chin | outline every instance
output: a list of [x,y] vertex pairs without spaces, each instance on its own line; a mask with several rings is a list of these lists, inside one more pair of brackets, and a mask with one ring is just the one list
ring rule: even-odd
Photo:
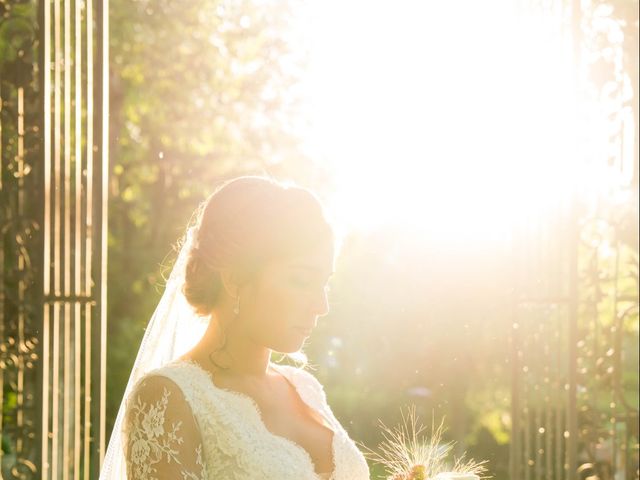
[[272,350],[285,354],[289,354],[297,352],[302,348],[303,344],[304,343],[300,342],[296,344],[284,345],[280,346],[280,348],[273,348]]
[[271,347],[270,346],[271,350],[284,354],[289,354],[297,352],[302,348],[304,344],[304,340],[299,340],[294,342],[281,342]]
[[297,352],[301,350],[307,340],[309,339],[310,335],[307,335],[295,333],[291,334],[288,332],[283,332],[277,338],[272,338],[270,342],[264,342],[272,350],[284,354],[289,354]]

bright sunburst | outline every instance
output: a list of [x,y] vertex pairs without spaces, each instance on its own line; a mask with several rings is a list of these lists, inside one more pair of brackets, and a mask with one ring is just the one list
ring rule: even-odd
[[414,2],[406,0],[391,5],[386,2],[313,2],[309,7],[312,62],[307,83],[308,112],[314,127],[306,140],[334,179],[334,194],[330,206],[339,223],[349,229],[396,225],[408,226],[451,238],[471,233],[474,237],[500,241],[507,237],[512,224],[522,211],[545,210],[594,177],[601,180],[601,172],[594,172],[577,163],[578,154],[595,153],[603,147],[592,138],[593,144],[579,147],[585,127],[580,116],[586,106],[576,104],[576,76],[570,40],[557,18],[518,11],[510,1]]

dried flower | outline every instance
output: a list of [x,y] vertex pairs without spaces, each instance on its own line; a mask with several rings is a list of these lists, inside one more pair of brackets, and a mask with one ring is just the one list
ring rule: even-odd
[[384,466],[388,474],[388,480],[422,480],[455,478],[466,480],[463,475],[470,479],[481,475],[486,472],[486,461],[480,462],[465,459],[464,455],[450,460],[454,442],[442,443],[442,436],[444,432],[444,420],[436,427],[433,418],[430,435],[424,439],[425,426],[419,425],[413,404],[406,415],[401,411],[402,421],[400,425],[391,429],[379,420],[384,439],[378,446],[379,453],[363,445],[363,449],[371,460]]

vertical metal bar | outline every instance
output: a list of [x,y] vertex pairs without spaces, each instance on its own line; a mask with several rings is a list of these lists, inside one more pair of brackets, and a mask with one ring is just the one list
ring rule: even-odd
[[81,206],[82,156],[82,46],[82,0],[74,0],[74,7],[74,108],[75,117],[74,120],[74,165],[75,169],[74,190],[75,195],[74,204],[75,208],[74,221],[74,278],[73,282],[74,288],[74,293],[76,296],[81,294],[80,276],[81,260],[81,243]]
[[614,468],[622,464],[621,478],[625,479],[638,478],[636,469],[630,461],[633,457],[629,451],[637,441],[633,442],[631,436],[628,425],[638,422],[637,415],[637,410],[628,406],[625,400],[622,382],[624,321],[629,310],[621,312],[618,311],[618,283],[620,272],[620,259],[621,242],[616,240],[616,252],[614,262],[614,292],[612,332],[613,364],[613,392],[611,417],[615,414],[615,408],[622,409],[625,413],[624,417],[626,421],[625,428],[620,440],[621,445],[617,447],[618,435],[615,429],[615,424],[610,425],[613,430],[612,441],[613,458]]
[[[20,86],[17,90],[18,109],[17,128],[18,137],[17,142],[17,172],[18,187],[17,214],[19,218],[24,218],[24,191],[25,187],[24,180],[24,99],[24,88]],[[26,287],[23,273],[26,267],[24,238],[19,238],[18,243],[18,269],[19,273],[18,292],[18,329],[16,342],[18,346],[24,345],[25,337],[25,293]],[[22,432],[24,427],[24,355],[18,355],[17,378],[16,426],[18,432]],[[23,453],[25,439],[19,434],[16,443],[16,452],[20,457]]]
[[[579,353],[577,345],[578,341],[578,259],[579,239],[577,209],[577,189],[573,188],[569,216],[569,239],[570,243],[569,264],[569,370],[570,379],[567,402],[568,406],[568,443],[567,448],[568,480],[576,480],[578,463],[577,453],[578,439],[577,410],[577,358]],[[580,0],[572,0],[572,40],[574,60],[574,89],[576,97],[574,102],[576,115],[578,114],[577,107],[577,100],[579,96],[579,79],[581,36],[580,30],[581,24],[581,9]]]
[[531,394],[529,386],[530,376],[529,372],[531,359],[529,355],[531,334],[529,330],[531,323],[531,318],[530,305],[526,305],[523,313],[521,325],[522,331],[523,368],[520,374],[523,376],[522,407],[523,423],[523,432],[524,438],[523,447],[524,451],[523,456],[524,480],[531,480],[532,457],[531,450],[531,401],[530,403]]
[[101,170],[99,177],[100,218],[99,229],[100,249],[100,276],[96,283],[97,293],[100,297],[99,305],[100,333],[100,416],[99,427],[100,459],[98,468],[102,468],[106,447],[106,423],[107,377],[107,240],[108,200],[109,162],[109,124],[107,120],[109,116],[109,0],[97,0],[100,8],[100,18],[97,37],[99,41],[100,60],[99,64],[100,72],[100,90],[101,110],[98,124],[100,128]]
[[59,413],[59,384],[60,380],[59,373],[60,363],[59,361],[60,351],[59,347],[60,343],[60,303],[54,300],[53,305],[53,313],[52,358],[53,381],[52,388],[52,476],[53,480],[59,478],[58,468],[59,466]]
[[[543,432],[539,429],[542,422],[541,408],[536,404],[534,419],[535,423],[534,427],[535,443],[535,472],[534,470],[536,480],[542,480],[543,457],[542,442],[542,438]],[[536,403],[540,402],[538,398]]]
[[511,275],[514,281],[510,296],[511,306],[511,323],[508,327],[511,333],[511,343],[510,347],[511,355],[511,420],[512,424],[511,431],[510,454],[510,478],[521,478],[522,452],[520,437],[522,431],[521,422],[521,382],[522,368],[520,360],[521,347],[519,318],[518,317],[518,303],[521,285],[520,277],[521,269],[521,245],[522,238],[520,225],[516,224],[512,229],[511,255],[512,259],[511,266]]
[[[75,262],[74,275],[74,292],[77,298],[83,294],[81,279],[82,257],[82,227],[81,223],[82,217],[82,94],[82,4],[81,0],[75,0],[75,53],[74,57],[75,77],[75,205],[75,225],[74,258]],[[77,301],[74,304],[74,377],[75,381],[74,392],[74,470],[74,479],[80,479],[81,450],[82,446],[81,437],[81,382],[82,364],[81,359],[82,341],[81,332],[82,326],[81,311],[81,303]]]
[[558,298],[556,302],[551,304],[547,322],[548,327],[545,346],[546,350],[545,377],[546,388],[545,401],[545,479],[554,480],[553,462],[554,456],[554,425],[555,403],[554,392],[557,387],[554,374],[557,370],[554,354],[557,348],[557,341],[555,336],[557,332],[556,320],[558,303],[561,296],[557,285],[558,279],[557,264],[558,260],[556,256],[558,246],[557,229],[557,220],[554,214],[550,212],[548,224],[548,244],[546,265],[548,269],[548,296]]
[[106,448],[106,342],[107,338],[106,319],[106,284],[107,262],[107,244],[108,174],[109,170],[108,153],[108,102],[109,72],[108,39],[109,26],[108,19],[108,0],[98,2],[97,19],[97,24],[99,28],[97,36],[98,42],[97,47],[98,57],[96,75],[99,82],[96,103],[101,107],[99,113],[96,117],[96,144],[100,149],[100,162],[101,170],[96,179],[96,205],[99,209],[100,221],[96,223],[96,237],[98,241],[98,249],[100,253],[96,267],[96,294],[99,298],[98,304],[99,338],[96,343],[99,347],[99,357],[96,362],[99,381],[99,415],[98,424],[99,460],[96,464],[98,473],[102,465]]
[[[553,480],[552,458],[553,452],[553,419],[552,397],[552,389],[551,372],[549,366],[552,360],[552,350],[547,343],[545,370],[545,396],[544,400],[545,410],[544,442],[544,459],[545,463],[544,472],[544,478],[547,480]],[[546,342],[553,341],[551,328],[548,333],[549,337]],[[549,325],[553,325],[551,319],[549,319]]]
[[555,354],[556,384],[557,389],[554,396],[555,414],[555,449],[554,453],[555,463],[555,479],[562,480],[563,476],[563,465],[564,461],[563,456],[564,432],[563,418],[562,414],[563,410],[562,403],[557,401],[562,397],[566,381],[562,375],[562,367],[564,359],[563,355],[562,344],[564,339],[563,330],[563,310],[557,311],[556,326],[556,350]]
[[[613,348],[613,383],[612,394],[610,400],[611,415],[615,415],[617,399],[617,388],[620,382],[621,366],[617,361],[618,356],[617,353],[619,346],[616,340],[618,329],[614,333],[611,328],[611,340],[610,344]],[[618,316],[618,296],[619,282],[620,247],[621,249],[620,241],[616,238],[614,262],[612,304],[612,325],[617,326]],[[611,426],[612,430],[611,440],[612,442],[612,463],[615,471],[617,469],[618,455],[618,436],[614,425]],[[622,477],[625,478],[627,477],[626,467]],[[623,325],[620,325],[620,336],[624,330],[622,329]],[[625,456],[624,450],[621,455]]]
[[[86,166],[87,170],[86,181],[86,226],[85,247],[86,257],[84,287],[85,292],[90,295],[92,291],[93,249],[92,241],[93,237],[93,178],[94,174],[93,157],[94,137],[93,139],[94,103],[93,74],[94,63],[93,24],[94,19],[93,6],[93,0],[86,0],[86,34],[87,42],[86,49],[87,53],[86,72],[87,80],[86,105]],[[92,308],[90,303],[86,303],[84,320],[85,336],[85,377],[84,381],[85,387],[84,424],[84,478],[90,478],[92,443],[91,445],[92,433],[91,425],[93,415],[91,401],[91,396],[94,391],[91,366],[92,352]]]
[[90,302],[86,302],[84,306],[84,314],[85,336],[84,343],[85,347],[84,364],[84,382],[85,386],[84,401],[84,409],[83,432],[84,436],[83,441],[84,464],[83,475],[84,479],[90,478],[91,468],[91,384],[91,340],[92,336],[91,323],[91,306]]
[[54,41],[55,45],[54,50],[54,206],[54,253],[54,296],[60,296],[61,292],[61,270],[60,268],[61,254],[59,242],[61,229],[60,206],[61,202],[60,187],[61,155],[61,97],[60,93],[61,87],[60,69],[61,61],[61,43],[60,20],[61,15],[60,8],[60,0],[54,0]]
[[578,246],[577,229],[574,204],[570,217],[570,237],[573,241],[569,260],[570,264],[570,294],[569,317],[569,347],[568,352],[569,356],[568,360],[569,372],[569,388],[567,398],[567,427],[568,437],[567,450],[568,480],[575,480],[577,477],[577,451],[578,437],[577,414],[577,381],[578,333],[578,290],[577,285],[578,279],[577,264]]
[[[54,0],[54,140],[54,202],[53,207],[54,227],[53,240],[54,272],[54,296],[58,297],[61,293],[61,250],[60,246],[61,228],[61,187],[60,183],[61,159],[61,97],[60,93],[61,87],[61,40],[60,23],[61,19],[60,0]],[[57,479],[59,475],[58,469],[59,463],[59,372],[59,362],[60,352],[59,348],[60,320],[60,303],[54,299],[53,320],[53,344],[52,425],[52,478]]]
[[[51,280],[50,276],[51,260],[51,153],[51,21],[51,5],[50,0],[41,0],[41,7],[42,15],[41,28],[43,32],[41,46],[42,64],[43,136],[43,148],[44,182],[43,189],[44,193],[43,230],[43,294],[47,299],[51,292]],[[50,478],[49,471],[50,464],[49,449],[49,405],[51,392],[49,383],[50,363],[50,305],[47,300],[43,306],[43,315],[41,368],[42,374],[41,391],[42,412],[41,425],[41,467],[43,480]]]
[[100,162],[95,169],[92,178],[94,194],[92,207],[94,220],[92,237],[95,238],[95,249],[99,254],[92,257],[92,268],[95,287],[94,292],[96,299],[95,317],[97,324],[91,331],[92,356],[92,378],[96,380],[92,383],[93,401],[92,423],[94,444],[93,449],[92,476],[98,476],[104,458],[106,419],[105,405],[106,395],[106,244],[106,226],[107,190],[106,186],[108,167],[107,129],[108,101],[108,2],[97,2],[95,14],[96,38],[95,61],[92,65],[95,69],[93,80],[96,86],[93,91],[94,104],[99,106],[92,116],[94,141],[92,145]]
[[[533,461],[531,451],[531,419],[530,406],[527,404],[524,408],[524,451],[525,467],[524,480],[531,480],[531,472],[533,465]],[[528,396],[529,392],[526,386],[523,397],[525,399],[525,403]]]
[[51,194],[51,77],[51,5],[50,0],[41,0],[42,8],[42,28],[44,32],[41,47],[43,57],[42,66],[43,81],[42,84],[44,118],[43,119],[43,148],[44,170],[44,222],[43,280],[44,294],[46,298],[51,294],[50,275],[51,255],[50,248],[51,226],[50,222],[51,216],[51,206],[50,202]]
[[70,401],[71,379],[71,314],[71,306],[68,299],[71,295],[71,233],[70,229],[71,217],[71,183],[70,179],[71,167],[71,139],[72,135],[71,126],[72,109],[71,104],[71,17],[70,0],[64,0],[64,5],[64,120],[64,179],[63,242],[64,246],[63,279],[63,288],[65,299],[63,303],[64,308],[63,337],[64,344],[63,389],[63,467],[62,480],[68,480],[70,472],[71,446],[70,430],[71,426],[71,405]]

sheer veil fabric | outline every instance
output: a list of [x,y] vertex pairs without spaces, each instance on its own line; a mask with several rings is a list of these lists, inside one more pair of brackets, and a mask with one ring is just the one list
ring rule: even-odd
[[205,332],[207,325],[207,319],[197,315],[188,303],[182,291],[185,275],[185,270],[190,249],[194,242],[198,227],[193,226],[188,229],[183,243],[165,287],[164,292],[147,326],[118,411],[100,475],[100,480],[123,480],[127,478],[126,467],[121,434],[125,413],[126,401],[136,383],[143,375],[176,359],[193,347]]

